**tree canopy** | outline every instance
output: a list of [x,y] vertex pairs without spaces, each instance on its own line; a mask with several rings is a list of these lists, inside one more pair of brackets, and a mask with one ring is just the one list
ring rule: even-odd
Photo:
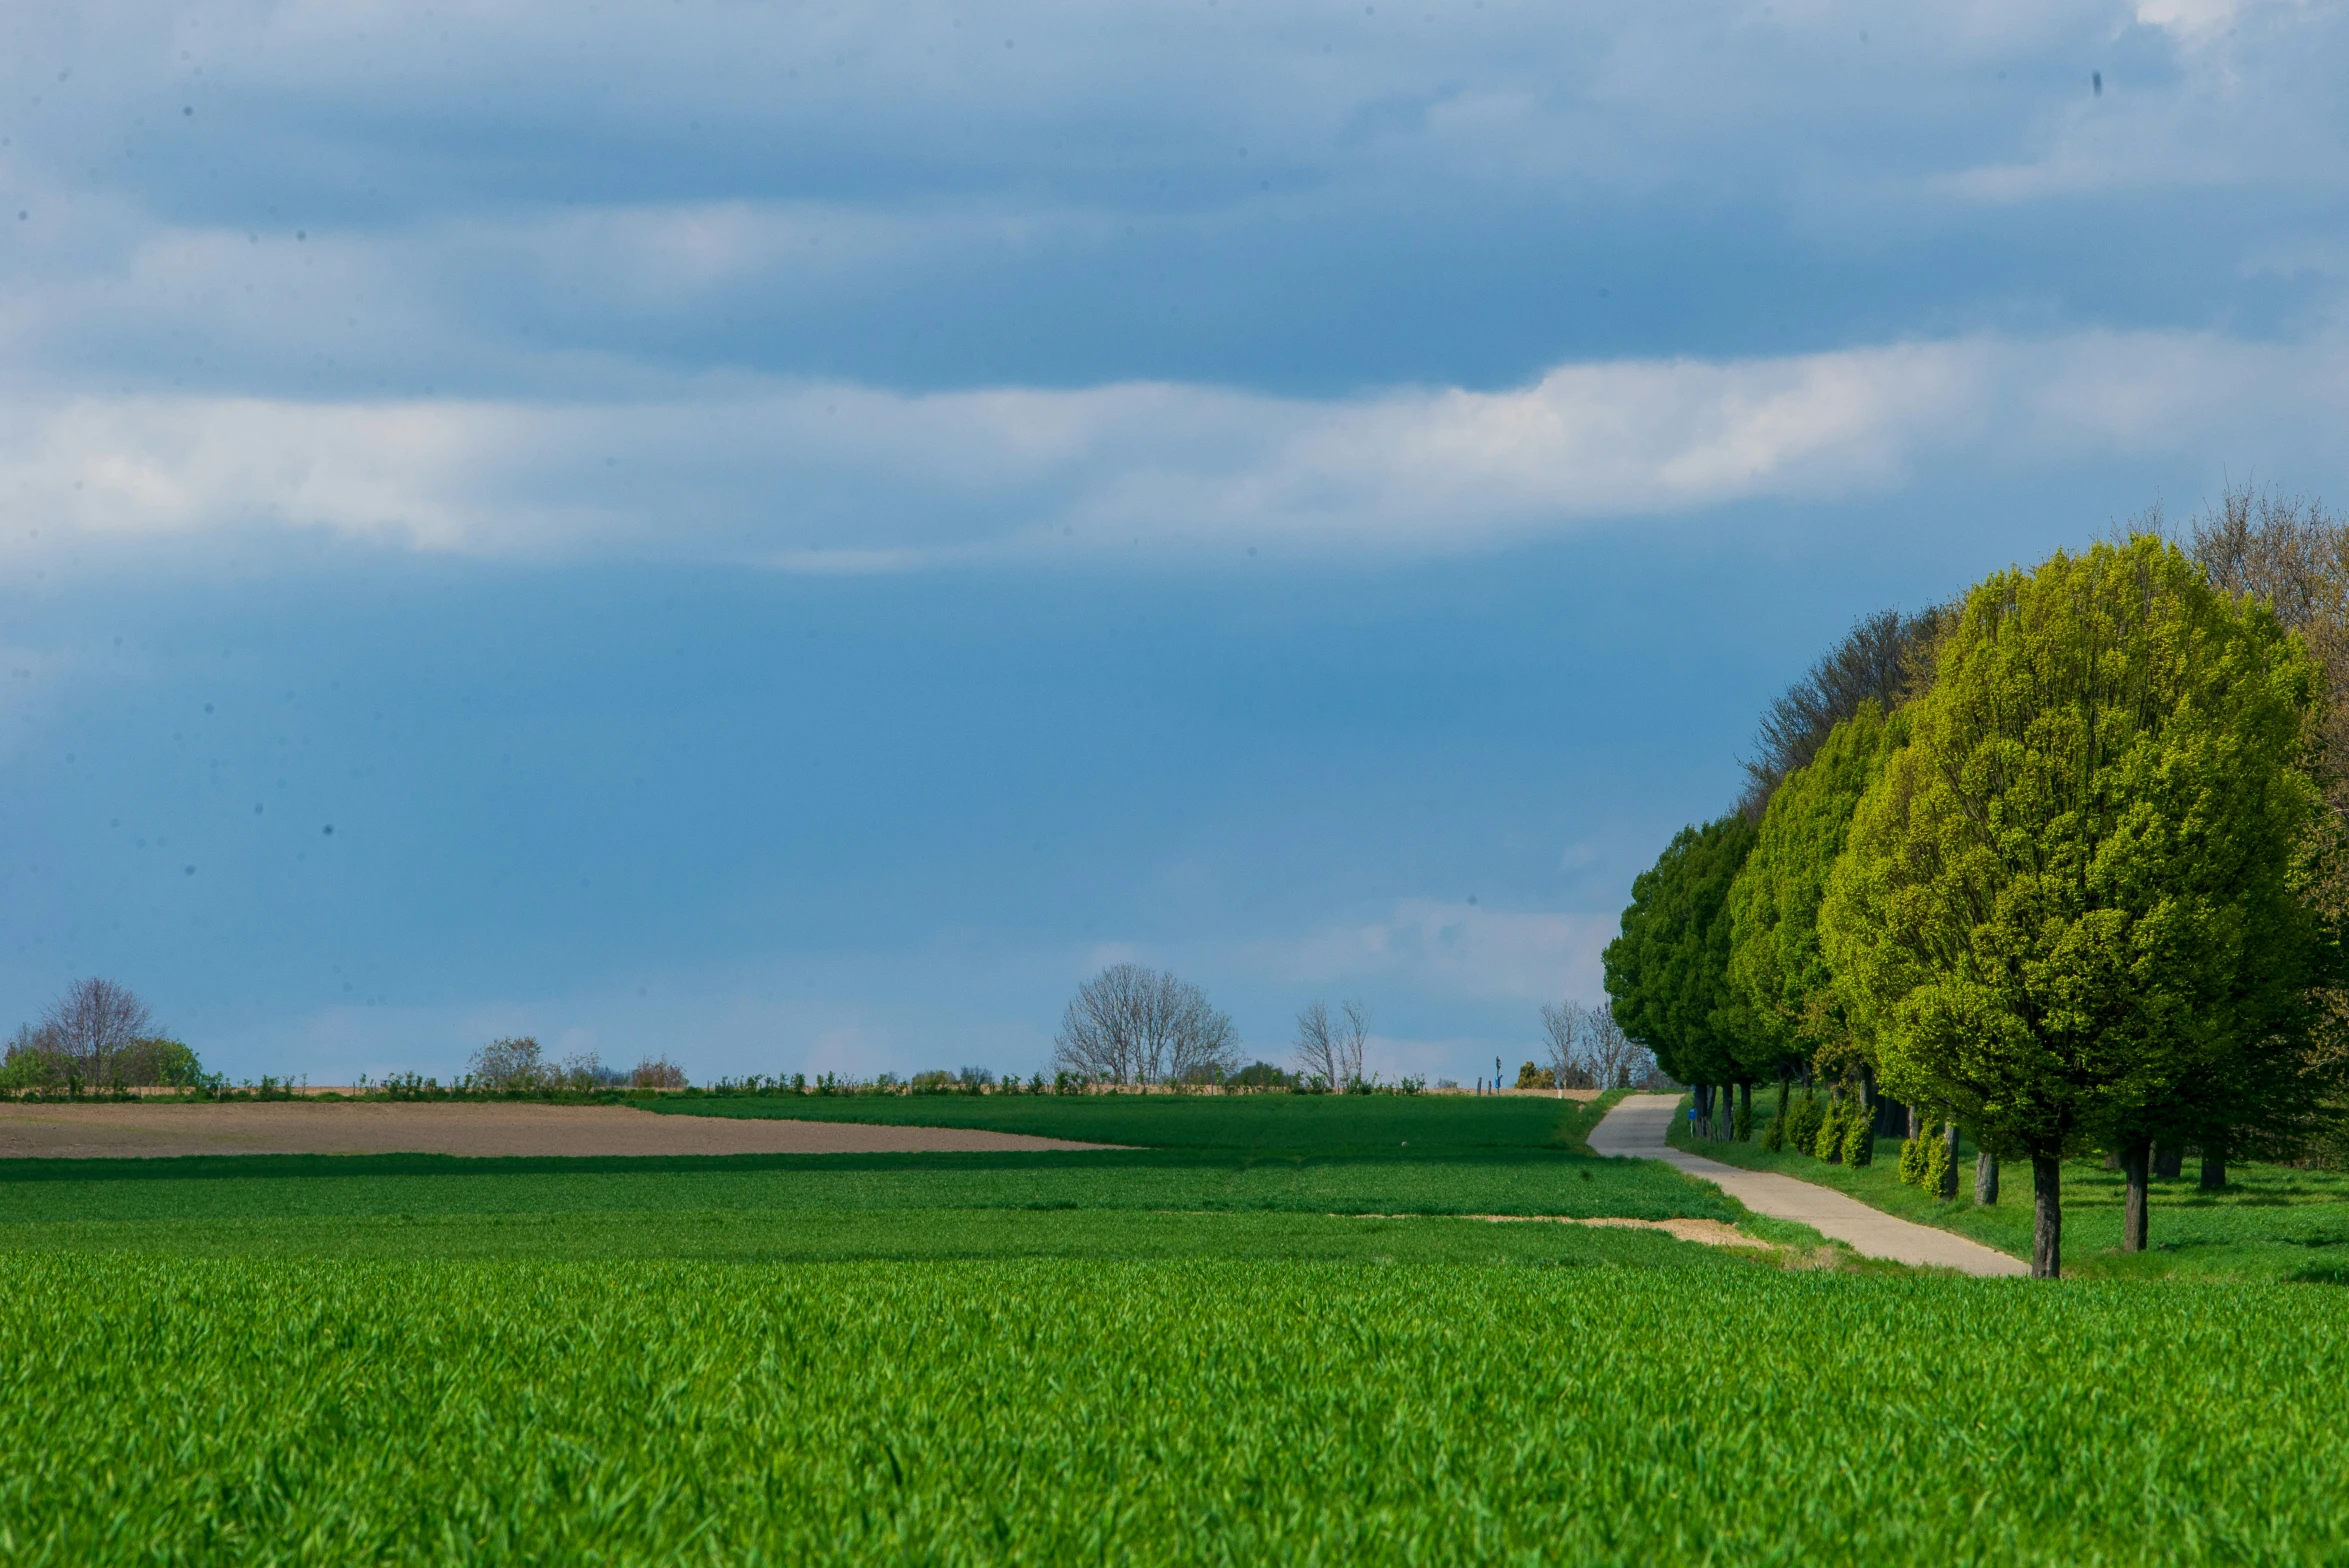
[[1849,1023],[1820,943],[1817,920],[1831,870],[1843,850],[1855,807],[1878,773],[1888,744],[1906,727],[1869,699],[1832,730],[1807,764],[1789,773],[1769,799],[1754,845],[1730,891],[1730,983],[1750,1019],[1748,1050],[1757,1069],[1773,1073],[1849,1040]]
[[1702,826],[1686,828],[1676,835],[1653,866],[1634,880],[1632,902],[1622,917],[1621,933],[1603,953],[1605,981],[1615,1017],[1627,1034],[1646,1045],[1666,1072],[1684,1082],[1726,1083],[1750,1080],[1750,1022],[1727,980],[1730,948],[1729,890],[1757,837],[1756,825],[1735,812]]
[[[1939,652],[1935,682],[1908,713],[1908,733],[1860,801],[1819,916],[1824,955],[1873,1031],[1879,1074],[1900,1098],[1944,1106],[2033,1158],[2037,1181],[2052,1186],[2055,1160],[2097,1136],[2245,1118],[2305,1061],[2310,990],[2328,966],[2328,938],[2300,892],[2301,851],[2323,805],[2303,762],[2317,683],[2307,652],[2264,604],[2219,593],[2174,545],[2142,536],[1993,576],[1973,590]],[[2042,1271],[2053,1271],[2052,1237],[2043,1236]]]
[[1765,710],[1756,735],[1754,754],[1743,762],[1748,782],[1739,809],[1758,821],[1773,794],[1791,773],[1809,763],[1837,726],[1855,715],[1868,703],[1889,714],[1930,680],[1930,652],[1955,615],[1953,608],[1942,605],[1911,616],[1890,608],[1861,618],[1824,656]]

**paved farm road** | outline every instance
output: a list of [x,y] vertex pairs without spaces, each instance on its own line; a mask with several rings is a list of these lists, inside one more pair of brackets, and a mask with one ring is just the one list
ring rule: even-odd
[[1756,1214],[1803,1223],[1865,1255],[1907,1263],[1943,1266],[1978,1275],[2025,1275],[2029,1267],[2021,1260],[1959,1236],[1890,1216],[1833,1190],[1779,1174],[1745,1170],[1698,1157],[1668,1146],[1665,1134],[1677,1111],[1677,1095],[1632,1095],[1619,1102],[1589,1135],[1589,1144],[1596,1154],[1656,1159],[1715,1184]]

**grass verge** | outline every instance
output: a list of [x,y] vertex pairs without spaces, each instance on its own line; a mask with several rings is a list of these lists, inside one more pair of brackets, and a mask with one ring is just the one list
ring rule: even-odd
[[[2123,1179],[2093,1158],[2064,1162],[2064,1271],[2083,1278],[2147,1279],[2152,1278],[2349,1283],[2349,1175],[2256,1163],[2232,1167],[2227,1190],[2202,1193],[2194,1174],[2151,1184],[2148,1252],[2131,1255],[2119,1252]],[[1757,1095],[1753,1143],[1692,1140],[1685,1119],[1676,1119],[1668,1136],[1673,1145],[1725,1164],[1774,1171],[1832,1188],[1898,1217],[1955,1232],[2017,1257],[2030,1256],[2032,1219],[2029,1167],[2016,1161],[2003,1166],[2000,1203],[1984,1208],[1972,1203],[1975,1145],[1962,1144],[1959,1197],[1946,1201],[1898,1182],[1899,1139],[1877,1139],[1872,1165],[1856,1168],[1789,1151],[1769,1152],[1759,1146],[1773,1109]]]

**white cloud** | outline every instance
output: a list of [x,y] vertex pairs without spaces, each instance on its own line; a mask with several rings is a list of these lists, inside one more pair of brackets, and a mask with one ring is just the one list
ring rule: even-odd
[[1341,987],[1349,983],[1378,981],[1429,994],[1478,1001],[1551,1001],[1567,995],[1596,997],[1600,990],[1599,953],[1616,932],[1619,917],[1608,914],[1500,910],[1458,901],[1411,899],[1399,901],[1385,917],[1365,923],[1330,925],[1299,940],[1272,944],[1257,951],[1256,963],[1287,982]]
[[2087,334],[2037,341],[1975,338],[1752,360],[1639,360],[1567,365],[1516,391],[1399,390],[1321,401],[1164,383],[910,394],[839,384],[720,380],[657,402],[581,403],[420,400],[330,403],[180,395],[17,400],[0,435],[0,557],[66,550],[129,555],[205,536],[316,530],[423,552],[525,561],[596,557],[728,560],[805,571],[876,571],[1006,560],[1237,559],[1243,547],[1297,556],[1390,559],[1480,551],[1613,518],[1682,514],[1744,500],[1822,498],[1888,491],[1935,462],[2014,468],[2100,457],[2242,458],[2241,441],[2305,437],[2314,448],[2349,410],[2349,360],[2333,341],[2264,345],[2203,334]]

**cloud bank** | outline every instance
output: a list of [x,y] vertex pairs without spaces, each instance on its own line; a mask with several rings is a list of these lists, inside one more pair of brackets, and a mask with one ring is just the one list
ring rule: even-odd
[[2024,469],[2092,457],[2188,453],[2298,431],[2315,440],[2349,413],[2349,359],[2332,340],[2283,346],[2176,334],[2080,334],[2036,341],[1978,338],[1750,360],[1636,360],[1563,366],[1514,391],[1401,388],[1333,400],[1174,384],[906,393],[849,384],[728,380],[655,400],[586,402],[459,400],[327,401],[160,395],[17,402],[0,437],[8,554],[123,549],[223,535],[318,530],[399,549],[503,560],[704,559],[798,571],[877,571],[1001,561],[1271,555],[1388,561],[1487,550],[1612,519],[1675,516],[1742,501],[1832,498],[1889,491],[1936,463]]

